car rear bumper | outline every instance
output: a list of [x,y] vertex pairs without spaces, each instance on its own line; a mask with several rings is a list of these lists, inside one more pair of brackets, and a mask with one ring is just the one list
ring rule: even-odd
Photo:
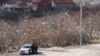
[[29,51],[20,51],[20,55],[24,55],[25,53],[25,55],[29,54]]

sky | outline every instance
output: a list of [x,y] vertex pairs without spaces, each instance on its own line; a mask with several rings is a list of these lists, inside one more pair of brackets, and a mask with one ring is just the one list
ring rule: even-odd
[[100,2],[100,0],[75,0],[73,1],[77,1],[80,2],[78,1],[87,2]]
[[83,2],[90,3],[95,6],[98,5],[100,5],[100,0],[74,0],[74,2],[79,4],[79,2]]

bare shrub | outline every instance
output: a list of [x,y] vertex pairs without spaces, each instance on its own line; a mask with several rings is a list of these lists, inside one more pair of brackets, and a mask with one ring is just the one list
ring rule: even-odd
[[[66,15],[66,12],[59,12],[61,13],[50,15],[49,15],[42,17],[31,19],[24,19],[20,20],[17,24],[13,22],[9,21],[10,23],[10,24],[4,20],[0,20],[0,51],[5,51],[16,46],[20,46],[25,43],[31,43],[35,42],[41,47],[49,47],[56,46],[60,46],[64,47],[62,46],[74,45],[78,45],[80,40],[80,25],[79,12],[74,12],[73,16],[72,14],[71,16],[72,12],[67,14],[69,14],[70,15]],[[83,34],[82,39],[84,44],[89,43],[89,42],[91,38],[91,35],[93,38],[93,31],[100,31],[99,23],[100,13],[100,12],[96,13],[95,15],[87,12],[85,11],[86,13],[83,14],[83,21],[82,36]],[[90,22],[89,20],[89,16],[90,18],[89,14],[90,15],[94,16],[92,20]]]

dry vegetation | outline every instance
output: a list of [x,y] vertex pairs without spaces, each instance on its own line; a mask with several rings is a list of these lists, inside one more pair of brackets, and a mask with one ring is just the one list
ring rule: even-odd
[[[11,48],[15,49],[16,48],[17,48],[23,44],[26,43],[30,43],[35,42],[41,47],[45,47],[60,46],[77,45],[79,44],[80,35],[79,37],[80,30],[79,32],[80,27],[78,26],[80,26],[79,21],[80,23],[79,16],[79,12],[67,13],[70,15],[66,15],[66,12],[59,12],[61,13],[50,15],[49,15],[42,17],[31,19],[29,18],[20,20],[17,22],[9,21],[11,20],[6,21],[5,19],[1,19],[0,22],[0,52],[2,51],[9,50]],[[85,43],[89,43],[89,40],[95,38],[93,37],[97,37],[94,35],[100,31],[100,18],[99,20],[100,16],[100,12],[94,12],[96,13],[89,11],[84,11],[83,20],[83,27],[82,25],[83,29],[82,28],[83,36],[83,44]]]

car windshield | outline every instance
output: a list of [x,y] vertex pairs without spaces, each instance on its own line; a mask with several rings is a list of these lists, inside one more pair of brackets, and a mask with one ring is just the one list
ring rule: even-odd
[[30,48],[32,46],[25,46],[22,48]]

